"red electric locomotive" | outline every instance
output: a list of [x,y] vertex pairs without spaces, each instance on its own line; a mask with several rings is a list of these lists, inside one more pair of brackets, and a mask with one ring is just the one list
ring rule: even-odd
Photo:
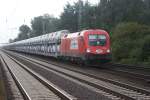
[[66,30],[59,31],[36,37],[20,41],[12,43],[9,44],[4,46],[5,49],[11,50],[18,51],[35,54],[41,55],[54,57],[57,58],[61,58],[74,61],[81,63],[85,62],[83,63],[90,65],[90,63],[94,63],[95,64],[101,62],[107,62],[111,60],[110,43],[110,39],[109,35],[106,31],[98,29],[94,30],[90,29],[92,30],[84,30],[80,32],[72,33],[70,33]]
[[106,31],[98,29],[94,30],[90,29],[92,30],[85,30],[80,32],[72,33],[66,35],[61,39],[60,52],[60,56],[68,60],[68,59],[73,60],[80,62],[81,61],[87,63],[94,63],[103,62],[107,62],[111,60],[110,43],[110,39],[109,35]]

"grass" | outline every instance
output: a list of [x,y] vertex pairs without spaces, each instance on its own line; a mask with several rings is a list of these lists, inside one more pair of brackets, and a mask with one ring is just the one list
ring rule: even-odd
[[0,100],[6,100],[5,97],[5,92],[4,83],[2,79],[0,79]]
[[6,93],[5,88],[4,79],[2,73],[2,67],[1,69],[2,66],[0,61],[0,100],[6,100]]

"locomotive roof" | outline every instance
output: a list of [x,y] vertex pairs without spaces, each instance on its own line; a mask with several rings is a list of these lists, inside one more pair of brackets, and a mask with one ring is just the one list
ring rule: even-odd
[[105,30],[97,29],[90,29],[88,30],[84,30],[80,32],[78,32],[67,34],[68,35],[63,37],[66,38],[72,38],[82,36],[84,35],[84,33],[89,31],[90,32],[95,31],[99,31],[103,33],[107,32]]

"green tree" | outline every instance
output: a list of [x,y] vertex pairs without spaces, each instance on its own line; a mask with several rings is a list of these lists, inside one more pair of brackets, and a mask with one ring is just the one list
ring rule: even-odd
[[143,23],[143,17],[142,19],[144,10],[144,4],[143,0],[100,0],[100,3],[98,4],[96,13],[98,20],[97,18],[97,22],[100,24],[96,24],[99,26],[109,30],[116,25],[121,22],[127,22],[131,21],[132,22],[136,22]]
[[21,25],[19,28],[20,33],[22,33],[26,34],[31,32],[31,30],[29,26],[25,25]]
[[145,25],[143,25],[136,23],[122,23],[120,24],[119,24],[114,28],[112,38],[112,48],[113,52],[112,52],[114,60],[117,61],[125,63],[139,63],[148,62],[148,61],[150,57],[150,52],[149,54],[150,46],[149,48],[150,40],[150,27]]
[[83,6],[82,18],[82,22],[81,27],[82,25],[81,30],[83,29],[87,29],[92,28],[90,29],[98,28],[97,23],[96,9],[96,6],[92,6],[88,1],[86,1]]
[[31,21],[32,33],[31,32],[30,36],[35,36],[42,35],[43,31],[43,23],[42,19],[43,21],[42,16],[37,16],[39,17],[33,17],[35,18]]
[[[140,60],[146,64],[149,64],[150,66],[150,35],[145,37],[144,38],[141,52],[141,59]],[[149,31],[150,33],[150,30]]]
[[84,2],[80,0],[78,0],[78,1],[73,4],[74,5],[69,4],[69,3],[65,6],[64,11],[61,15],[60,17],[61,23],[61,28],[63,29],[67,29],[71,31],[72,32],[80,31],[81,30],[91,28],[95,28],[96,26],[96,12],[95,14],[96,9],[95,11],[96,6],[91,6],[91,5],[88,1]]
[[78,16],[76,11],[74,7],[75,6],[73,6],[68,3],[64,8],[64,12],[62,13],[60,17],[61,21],[61,28],[63,29],[67,29],[71,31],[72,32],[74,32],[78,30],[78,23],[77,16]]
[[13,41],[13,39],[9,39],[9,43],[12,43]]
[[19,33],[17,37],[17,38],[14,39],[14,41],[17,41],[29,38],[29,35],[31,31],[30,27],[26,25],[21,25],[19,28]]
[[34,18],[31,22],[32,31],[30,35],[31,37],[36,36],[37,36],[51,32],[53,32],[59,30],[59,23],[60,25],[59,19],[56,18],[48,14],[44,14],[43,16],[39,16]]

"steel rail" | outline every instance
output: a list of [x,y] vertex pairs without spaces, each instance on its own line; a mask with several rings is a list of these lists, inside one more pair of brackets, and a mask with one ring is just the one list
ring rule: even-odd
[[2,65],[6,67],[12,76],[12,77],[17,85],[17,86],[22,94],[25,100],[31,100],[30,96],[28,94],[20,82],[15,75],[11,70],[1,55],[0,56],[0,60],[1,58]]
[[95,87],[108,93],[110,93],[114,95],[123,99],[132,100],[134,100],[134,98],[132,98],[123,94],[120,93],[107,88],[96,84],[90,82],[83,79],[81,79],[71,75],[65,73],[57,70],[44,65],[38,62],[32,61],[31,62],[31,58],[29,61],[29,58],[23,57],[24,56],[20,57],[25,59],[23,60],[27,59],[26,60],[31,63],[35,63],[39,65],[43,66],[47,68],[55,71],[59,73],[61,73],[74,79],[79,80],[79,81],[87,84],[91,86]]
[[88,76],[92,77],[96,79],[97,79],[111,83],[112,83],[119,86],[126,88],[131,89],[135,91],[140,92],[144,94],[149,95],[150,93],[150,91],[148,91],[145,89],[134,86],[132,86],[128,84],[122,83],[118,81],[115,81],[113,80],[100,77],[97,77],[96,75],[81,71],[69,68],[62,66],[58,64],[46,61],[42,59],[36,59],[42,61],[46,63],[61,67],[62,68],[75,72]]
[[78,99],[73,96],[69,94],[55,85],[44,78],[30,69],[23,64],[18,61],[14,58],[7,54],[7,56],[17,63],[18,64],[24,69],[28,72],[43,84],[57,95],[63,100],[76,100]]
[[138,92],[142,92],[141,93],[149,95],[150,93],[150,91],[148,91],[145,89],[140,88],[138,87],[132,86],[128,84],[122,83],[118,81],[115,81],[113,80],[100,77],[97,76],[93,74],[81,71],[69,68],[63,67],[65,66],[59,66],[61,65],[57,64],[51,62],[51,63],[47,61],[40,59],[40,61],[42,61],[46,63],[61,67],[62,68],[72,71],[82,74],[88,76],[92,77],[96,79],[102,80],[107,82],[112,83],[119,86],[131,89]]

